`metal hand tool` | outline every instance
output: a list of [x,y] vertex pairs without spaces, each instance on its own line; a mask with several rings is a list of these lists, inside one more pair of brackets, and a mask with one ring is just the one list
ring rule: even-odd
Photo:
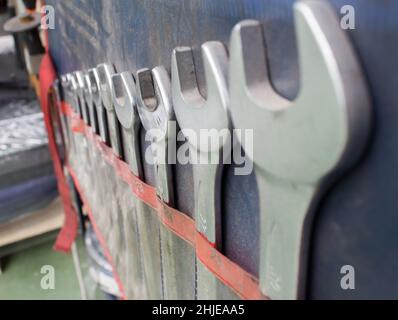
[[[137,112],[136,89],[135,81],[131,73],[123,73],[112,77],[115,97],[114,102],[118,118],[123,127],[122,132],[122,138],[125,156],[126,161],[129,163],[133,173],[138,177],[143,178],[143,174],[140,155],[140,129],[141,123]],[[152,299],[163,299],[161,259],[159,225],[159,221],[155,212],[140,200],[136,200],[136,226],[139,233],[139,238],[141,250],[143,271],[145,281],[147,298]],[[127,94],[131,96],[130,101],[131,109],[123,107]],[[134,112],[134,124],[126,123],[126,121],[131,121],[133,110]]]
[[[142,69],[137,72],[137,101],[138,111],[144,128],[151,139],[151,146],[153,154],[156,182],[157,193],[160,199],[174,207],[173,173],[173,169],[170,163],[169,151],[176,150],[176,124],[174,112],[171,101],[171,87],[169,75],[164,67],[155,67],[152,71],[148,69]],[[165,299],[195,299],[195,250],[188,244],[177,236],[166,227],[160,224],[160,239],[162,258],[161,264],[163,271],[164,295]],[[155,215],[153,219],[157,219]]]
[[317,203],[329,184],[357,160],[365,145],[370,125],[370,105],[365,83],[353,50],[334,13],[327,3],[319,1],[300,1],[294,6],[301,75],[301,87],[298,97],[293,101],[288,101],[275,92],[270,82],[260,23],[256,21],[243,21],[234,28],[231,38],[230,82],[232,120],[236,128],[254,130],[254,150],[244,148],[255,164],[260,198],[261,223],[260,283],[263,293],[274,299],[291,299],[302,298],[304,294],[307,257],[311,224]]
[[62,100],[61,96],[61,92],[60,83],[59,79],[56,79],[53,83],[51,87],[50,95],[49,96],[51,109],[50,112],[51,120],[53,127],[53,131],[58,151],[61,161],[64,161],[65,156],[65,152],[68,147],[68,139],[65,118],[60,109],[60,104]]
[[[214,131],[218,134],[230,134],[230,122],[227,110],[229,99],[227,79],[228,54],[222,43],[216,42],[207,42],[201,46],[208,93],[208,98],[204,99],[198,90],[192,52],[190,47],[181,47],[174,49],[172,57],[172,94],[174,110],[179,124],[183,131],[192,130],[194,137],[190,134],[186,135],[190,149],[190,156],[198,159],[193,165],[194,188],[195,198],[195,217],[197,230],[220,250],[221,238],[221,181],[223,165],[222,160],[223,153],[228,154],[231,148],[230,140],[223,137],[221,143],[209,145],[207,137],[201,138],[201,131],[206,129]],[[206,268],[203,264],[198,261],[197,268],[197,294],[199,299],[217,299],[217,279]]]
[[78,87],[78,96],[79,100],[80,108],[84,122],[89,126],[90,126],[90,114],[88,104],[92,102],[91,88],[87,86],[87,82],[86,79],[88,76],[86,72],[84,71],[76,71],[75,73],[77,81]]
[[106,137],[104,128],[103,119],[101,120],[103,129],[101,134],[100,118],[99,114],[101,114],[102,106],[101,98],[99,90],[99,80],[97,71],[94,67],[93,69],[89,69],[87,75],[85,76],[86,84],[86,102],[88,106],[89,111],[89,115],[92,131],[97,134],[100,134],[104,142]]
[[84,122],[88,125],[88,117],[84,91],[85,87],[85,84],[84,75],[82,71],[74,71],[73,75],[75,79],[77,87],[76,88],[76,95],[78,106],[78,111],[81,118],[83,118]]
[[112,89],[111,76],[116,72],[113,66],[109,64],[101,64],[97,66],[97,70],[99,79],[99,87],[103,105],[106,110],[106,116],[108,127],[110,144],[115,153],[120,157],[122,157],[122,149],[120,133],[120,126],[116,116],[114,107],[112,99]]
[[[66,86],[66,76],[62,76],[58,79],[56,79],[53,85],[58,105],[59,109],[60,108],[61,102],[65,100],[65,93],[64,86]],[[69,133],[67,120],[67,116],[60,110],[60,115],[62,130],[64,138],[66,153],[68,155],[70,142],[69,143],[70,138]]]
[[109,132],[107,114],[106,110],[103,105],[101,85],[100,82],[99,73],[97,68],[89,69],[89,76],[91,81],[92,87],[92,92],[93,100],[96,110],[97,117],[98,123],[98,128],[99,132],[102,142],[106,143],[109,147],[110,143]]
[[[78,89],[76,79],[71,72],[66,75],[67,80],[66,93],[67,101],[70,105],[74,111],[75,113],[79,113],[79,105],[78,98],[76,93]],[[70,145],[71,149],[77,151],[77,146],[75,140],[76,135],[70,134]],[[73,132],[71,131],[72,127],[72,124],[70,120],[68,119],[69,132]]]
[[[85,94],[84,92],[85,88],[85,84],[84,73],[81,71],[75,71],[72,76],[76,83],[75,92],[75,101],[79,116],[83,119],[86,124],[88,124],[88,110],[85,98]],[[78,135],[74,137],[78,141],[77,146],[80,150],[81,156],[84,156],[84,161],[88,163],[88,168],[93,169],[92,163],[94,155],[91,150],[91,146],[89,146],[87,140],[82,135]]]
[[65,74],[60,76],[61,95],[61,96],[64,101],[67,101],[68,97],[67,96],[68,92],[67,92],[69,84],[69,79],[67,75],[68,74]]
[[[62,96],[63,100],[73,107],[74,105],[72,91],[71,89],[72,77],[69,73],[62,76],[61,75],[61,80]],[[71,125],[69,117],[65,115],[63,115],[64,122],[68,139],[67,144],[67,148],[68,150],[67,155],[69,155],[70,150],[74,150],[75,147],[73,137],[71,130]]]
[[[141,125],[137,111],[135,96],[136,96],[135,84],[133,76],[130,72],[125,72],[112,75],[111,79],[112,87],[112,99],[117,118],[121,125],[121,136],[124,152],[124,159],[129,166],[133,174],[142,178],[143,174],[142,169],[140,153],[140,129]],[[144,271],[142,267],[142,260],[140,232],[144,233],[148,230],[140,230],[138,226],[138,216],[144,213],[143,205],[141,201],[137,199],[134,202],[135,207],[130,210],[125,217],[124,226],[124,231],[126,239],[127,269],[126,285],[128,298],[137,299],[143,299],[147,297],[146,287],[145,289]]]
[[89,80],[89,77],[88,72],[84,72],[83,75],[83,95],[82,99],[84,108],[83,111],[83,118],[87,125],[91,127],[92,126],[91,115],[90,117],[91,110],[93,106],[93,101],[91,84]]
[[71,105],[72,107],[73,108],[74,108],[74,104],[72,92],[72,75],[69,73],[66,74],[61,76],[62,98],[63,96],[64,101]]
[[67,87],[67,91],[68,103],[72,106],[73,110],[77,113],[79,113],[79,106],[77,94],[78,87],[76,79],[74,75],[72,74],[67,74],[68,83]]

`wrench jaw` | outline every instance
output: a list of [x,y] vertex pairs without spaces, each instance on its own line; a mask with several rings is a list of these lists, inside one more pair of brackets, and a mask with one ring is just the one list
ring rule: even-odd
[[100,129],[99,118],[97,114],[102,107],[101,103],[102,105],[99,89],[99,81],[98,74],[95,68],[93,68],[88,70],[88,73],[86,79],[87,86],[91,93],[90,98],[91,96],[91,103],[88,102],[89,111],[89,115],[91,122],[91,126],[94,133],[100,134]]
[[76,71],[74,74],[76,80],[77,86],[77,92],[76,90],[77,95],[79,110],[79,114],[83,119],[86,124],[88,124],[88,114],[86,102],[85,97],[85,84],[84,73],[81,71]]
[[60,95],[62,100],[66,101],[66,92],[68,85],[68,79],[66,75],[66,74],[62,75],[61,75],[59,79],[60,89]]
[[69,94],[70,103],[75,112],[79,114],[80,115],[79,105],[77,93],[78,89],[78,86],[75,75],[73,74],[68,74],[69,82],[68,90]]
[[61,81],[58,79],[56,79],[53,83],[51,87],[52,92],[53,91],[55,99],[58,105],[62,100],[62,96]]
[[[196,78],[196,73],[192,53],[192,49],[188,47],[179,47],[174,50],[172,56],[172,86],[173,104],[178,121],[180,125],[181,129],[189,129],[195,131],[196,137],[200,137],[201,130],[217,130],[220,132],[224,130],[230,130],[231,126],[227,111],[229,100],[227,81],[227,77],[228,55],[225,47],[221,42],[205,42],[201,47],[208,95],[207,99],[203,98],[199,91]],[[216,145],[214,149],[210,148],[206,141],[202,141],[188,138],[188,141],[193,148],[200,152],[208,153],[218,151],[224,147],[224,144]]]
[[265,247],[260,256],[260,284],[264,293],[274,299],[294,299],[303,297],[305,289],[305,278],[309,237],[314,211],[320,197],[330,183],[355,162],[363,151],[368,135],[370,119],[370,106],[366,88],[360,69],[348,40],[341,29],[333,11],[324,1],[300,1],[295,6],[295,15],[301,74],[301,90],[296,100],[291,102],[277,95],[272,88],[268,76],[261,26],[257,21],[243,21],[234,28],[231,37],[230,87],[231,91],[231,115],[236,129],[254,129],[254,151],[247,153],[255,164],[260,195],[261,227],[261,242]]
[[[228,113],[229,95],[227,82],[228,54],[223,44],[218,42],[208,42],[201,45],[208,96],[205,100],[199,92],[196,80],[195,70],[191,48],[181,47],[174,49],[172,56],[172,88],[173,104],[178,122],[189,143],[191,157],[195,157],[198,161],[194,163],[193,168],[195,200],[195,217],[197,230],[209,241],[219,248],[221,244],[221,207],[219,202],[221,198],[222,158],[223,154],[230,154],[232,147],[230,143],[231,125]],[[198,299],[216,299],[220,287],[217,279],[199,262],[197,267],[198,285]],[[221,134],[221,143],[208,146],[208,139],[197,139],[204,131]],[[186,129],[193,130],[193,135],[187,134]]]
[[[297,22],[297,39],[303,45],[299,46],[300,65],[302,66],[302,89],[296,104],[304,109],[315,117],[315,111],[324,114],[323,119],[315,130],[329,130],[330,137],[336,131],[341,134],[335,138],[335,154],[337,155],[329,166],[334,168],[325,175],[326,180],[335,172],[340,173],[353,166],[361,156],[369,138],[372,120],[372,109],[366,81],[355,53],[347,34],[341,29],[338,18],[332,8],[327,3],[311,0],[304,2],[298,2],[295,6],[295,18]],[[322,161],[327,163],[326,159],[332,156],[331,152],[323,156]],[[310,97],[312,102],[316,99],[322,101],[322,104],[308,103]],[[320,145],[312,145],[313,149],[320,147],[325,143],[321,140]],[[326,128],[327,118],[335,117],[329,120],[330,125]],[[334,127],[332,123],[338,123],[339,127]],[[315,93],[312,87],[318,88]],[[322,73],[321,77],[315,73]],[[321,170],[327,171],[327,167]]]
[[[63,89],[63,81],[66,80],[62,75],[61,80],[57,79],[55,80],[52,86],[52,89],[54,93],[56,101],[57,107],[60,108],[61,101],[63,101],[64,92]],[[59,115],[61,123],[61,128],[63,137],[63,141],[65,146],[65,150],[68,151],[69,149],[69,131],[67,127],[67,119],[65,115],[60,110]],[[64,154],[66,155],[69,153],[67,152]]]
[[84,85],[83,87],[84,105],[85,109],[84,112],[85,120],[88,126],[92,127],[93,126],[90,115],[93,104],[93,100],[92,96],[91,85],[89,77],[87,72],[85,72],[83,76],[83,81]]
[[[69,73],[61,77],[62,95],[66,102],[75,110],[76,110],[74,96],[72,88],[73,83],[73,79],[72,75]],[[74,141],[73,135],[71,132],[71,125],[70,121],[68,117],[64,116],[64,122],[66,126],[68,134],[68,146],[69,150],[74,150],[76,147]]]
[[100,115],[103,119],[102,121],[106,128],[102,129],[105,131],[105,135],[107,139],[106,143],[111,147],[118,157],[123,157],[123,152],[121,144],[120,132],[120,128],[115,112],[112,99],[112,89],[111,76],[116,72],[113,66],[109,64],[101,64],[97,66],[97,71],[99,79],[99,86],[103,109],[101,110]]
[[115,107],[115,112],[118,120],[121,126],[121,135],[124,152],[124,159],[129,165],[132,172],[138,177],[142,177],[142,169],[140,153],[139,133],[141,125],[137,111],[136,100],[136,84],[133,75],[129,72],[124,72],[119,74],[114,74],[111,79],[112,83],[112,102]]

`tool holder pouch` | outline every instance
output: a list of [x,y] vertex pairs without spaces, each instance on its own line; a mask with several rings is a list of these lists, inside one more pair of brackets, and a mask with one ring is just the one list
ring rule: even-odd
[[100,153],[98,148],[82,134],[78,133],[69,120],[67,131],[71,132],[70,138],[71,146],[68,156],[69,167],[78,180],[80,191],[84,194],[85,200],[90,206],[90,214],[95,222],[98,233],[103,236],[103,244],[108,250],[115,274],[120,277],[120,281],[123,285],[126,296],[130,299],[142,299],[147,297],[143,286],[143,282],[138,278],[133,279],[131,273],[134,268],[128,252],[129,244],[125,236],[125,232],[126,228],[135,228],[136,222],[132,213],[135,209],[136,203],[135,198],[132,194],[129,186],[115,173],[115,169],[106,161]]

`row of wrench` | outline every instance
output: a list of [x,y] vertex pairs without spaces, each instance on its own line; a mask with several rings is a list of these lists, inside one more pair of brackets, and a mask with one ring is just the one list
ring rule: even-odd
[[[171,77],[163,66],[131,72],[118,73],[111,64],[102,64],[85,72],[79,71],[60,77],[65,97],[96,134],[130,165],[131,170],[137,177],[142,177],[142,158],[139,143],[139,132],[141,124],[147,131],[155,128],[162,133],[151,140],[160,163],[154,163],[158,196],[169,205],[174,204],[172,167],[167,162],[168,147],[177,140],[169,126],[176,119],[181,129],[189,128],[199,135],[201,129],[231,130],[235,128],[253,130],[253,150],[245,150],[255,167],[260,201],[260,286],[263,293],[273,299],[294,299],[304,297],[310,233],[315,210],[322,196],[330,185],[358,160],[367,142],[371,123],[371,109],[365,81],[353,49],[334,12],[325,1],[304,0],[295,3],[294,9],[300,72],[300,91],[294,101],[287,100],[275,92],[270,81],[262,26],[258,21],[246,20],[237,24],[232,31],[229,52],[223,44],[217,41],[207,42],[201,46],[207,90],[207,98],[202,97],[198,89],[192,51],[191,47],[178,47],[173,50],[171,61]],[[132,241],[139,235],[139,243],[131,243],[130,256],[134,270],[130,270],[132,284],[143,277],[147,290],[147,297],[157,299],[208,299],[235,297],[200,261],[195,261],[195,251],[158,222],[155,214],[137,200],[136,220],[139,225],[126,231]],[[193,164],[195,212],[196,229],[217,247],[221,246],[221,203],[222,156],[230,151],[231,146],[226,143],[212,150],[187,136],[191,154],[196,154],[198,159],[212,159],[212,164]],[[144,257],[140,259],[139,249]]]

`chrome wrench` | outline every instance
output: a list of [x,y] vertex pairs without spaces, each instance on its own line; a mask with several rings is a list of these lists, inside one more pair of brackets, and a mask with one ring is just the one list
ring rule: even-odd
[[[130,72],[125,72],[112,75],[111,79],[112,87],[112,99],[117,119],[121,125],[121,136],[124,152],[124,160],[128,163],[132,173],[138,177],[142,177],[143,175],[140,154],[140,129],[141,125],[137,111],[136,101],[135,99],[136,95],[135,84],[133,76]],[[134,201],[135,207],[125,215],[124,228],[126,239],[127,266],[128,266],[126,281],[128,298],[137,299],[144,299],[147,295],[143,276],[144,272],[142,268],[141,249],[140,247],[141,241],[139,233],[144,231],[138,229],[138,216],[143,214],[142,204],[140,200]]]
[[87,107],[85,97],[85,82],[84,73],[81,71],[75,71],[74,74],[76,80],[77,88],[76,90],[77,100],[79,108],[79,114],[83,119],[86,124],[89,124]]
[[[66,84],[66,77],[61,75],[60,79],[55,80],[53,86],[57,100],[59,108],[62,100],[63,102],[65,98],[65,92],[64,87]],[[65,146],[66,151],[66,155],[68,154],[70,146],[70,141],[69,143],[70,138],[69,133],[67,122],[67,118],[65,114],[60,109],[59,115],[60,113],[60,117]]]
[[67,89],[68,94],[69,102],[72,107],[76,113],[80,115],[79,105],[78,98],[77,94],[78,86],[76,78],[74,74],[69,74],[67,75],[68,81],[68,91]]
[[99,117],[98,115],[100,108],[102,108],[101,102],[101,98],[99,90],[99,79],[97,70],[94,68],[88,70],[88,72],[85,78],[86,82],[86,103],[88,104],[90,123],[91,121],[91,127],[93,132],[102,136],[103,141],[104,139],[104,134],[101,135],[100,125]]
[[92,121],[91,116],[91,111],[93,104],[92,90],[91,83],[90,83],[88,71],[83,73],[83,97],[85,109],[84,112],[83,117],[85,117],[85,121],[89,127],[93,128],[91,127],[94,125],[94,121]]
[[[223,165],[222,156],[230,152],[231,146],[224,137],[219,145],[213,146],[207,144],[207,139],[200,139],[200,134],[203,129],[216,130],[216,134],[220,133],[229,134],[231,126],[227,110],[229,102],[227,79],[228,54],[223,44],[219,42],[206,42],[201,47],[208,93],[207,99],[203,98],[198,90],[192,52],[190,47],[179,47],[174,49],[172,57],[172,97],[176,118],[185,135],[188,128],[193,133],[186,135],[189,144],[190,157],[195,157],[198,161],[193,164],[193,169],[195,200],[195,207],[194,211],[197,230],[219,249],[221,242],[221,181]],[[197,266],[197,291],[198,299],[217,299],[218,281],[216,277],[210,273],[199,260]]]
[[99,87],[103,105],[106,110],[106,115],[105,117],[107,120],[109,139],[110,144],[117,156],[122,157],[123,153],[121,142],[120,131],[120,126],[116,116],[114,107],[112,99],[112,89],[111,76],[116,72],[113,66],[109,64],[101,64],[97,66],[97,71],[99,79]]
[[[142,124],[151,140],[151,146],[153,155],[155,172],[157,193],[160,199],[169,205],[174,206],[173,174],[173,170],[169,155],[170,152],[175,152],[176,148],[176,124],[174,112],[171,101],[171,89],[170,78],[165,68],[160,66],[154,68],[152,71],[148,69],[142,69],[137,72],[137,100],[138,110]],[[166,227],[160,224],[160,239],[164,289],[164,298],[169,300],[194,299],[195,295],[195,252],[193,248],[183,240],[176,236]]]
[[329,184],[357,161],[363,150],[367,140],[371,120],[370,105],[365,83],[353,50],[333,11],[325,1],[298,1],[294,8],[301,75],[301,87],[298,97],[293,101],[288,101],[275,92],[269,80],[260,22],[250,20],[239,23],[233,30],[230,43],[231,47],[230,69],[231,115],[236,129],[254,129],[254,150],[245,150],[255,164],[260,198],[261,224],[261,244],[263,248],[260,255],[260,283],[262,291],[273,299],[292,299],[303,298],[305,287],[309,236],[312,220],[317,203]]

